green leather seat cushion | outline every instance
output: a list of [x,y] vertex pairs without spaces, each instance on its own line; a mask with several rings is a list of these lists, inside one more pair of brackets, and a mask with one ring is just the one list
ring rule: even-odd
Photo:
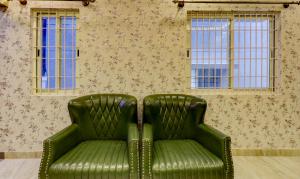
[[174,179],[178,178],[182,179],[189,178],[187,179],[200,178],[223,178],[224,174],[224,166],[222,160],[210,152],[197,142],[193,140],[158,140],[154,142],[153,159],[153,165],[152,169],[153,173],[153,177],[156,179],[170,178]]
[[49,171],[50,178],[74,179],[78,178],[82,179],[89,178],[97,179],[95,178],[124,178],[128,179],[129,175],[129,171],[128,154],[127,145],[126,141],[108,140],[99,140],[95,141],[91,140],[92,141],[86,141],[81,143],[61,157],[50,166]]

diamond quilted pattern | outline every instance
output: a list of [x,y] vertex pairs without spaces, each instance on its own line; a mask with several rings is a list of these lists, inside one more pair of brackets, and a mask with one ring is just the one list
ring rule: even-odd
[[89,100],[91,104],[90,113],[90,121],[91,119],[95,129],[95,130],[99,138],[104,136],[107,137],[112,137],[114,134],[118,125],[120,115],[121,115],[120,107],[119,106],[123,99],[120,97],[115,97],[103,96],[96,98],[95,99],[92,95]]
[[84,96],[71,100],[68,105],[69,112],[72,122],[78,125],[83,140],[123,140],[127,139],[127,134],[128,132],[126,127],[129,123],[137,121],[137,101],[135,97],[129,95],[123,94],[93,94]]
[[178,96],[164,96],[161,98],[159,98],[160,106],[160,110],[161,124],[163,129],[166,129],[163,135],[168,138],[176,138],[176,137],[181,135],[183,131],[184,127],[184,123],[187,115],[188,115],[187,108],[187,106],[189,106],[191,102],[190,98],[178,99]]
[[145,97],[143,102],[144,106],[143,117],[143,123],[149,123],[153,125],[153,136],[154,140],[181,139],[192,138],[194,134],[195,126],[203,122],[204,117],[207,105],[206,101],[201,98],[189,95],[179,94],[157,94],[151,95]]

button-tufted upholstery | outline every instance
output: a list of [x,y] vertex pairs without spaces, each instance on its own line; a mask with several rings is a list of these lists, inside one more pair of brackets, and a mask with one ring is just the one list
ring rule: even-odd
[[233,167],[230,149],[230,137],[225,135],[209,126],[204,124],[203,121],[207,105],[206,100],[189,95],[171,94],[160,94],[148,96],[144,98],[144,109],[142,143],[141,158],[141,178],[147,178],[160,179],[165,178],[180,179],[184,178],[188,179],[193,178],[212,178],[217,179],[221,178],[228,179],[233,178]]
[[118,179],[127,178],[139,178],[139,173],[138,144],[139,138],[136,121],[137,121],[137,104],[136,100],[133,96],[118,94],[96,94],[78,98],[70,101],[68,107],[72,123],[73,124],[44,141],[42,161],[40,167],[39,178],[43,179],[47,178],[52,179],[65,178],[63,179],[76,178],[86,179],[109,178],[114,178]]

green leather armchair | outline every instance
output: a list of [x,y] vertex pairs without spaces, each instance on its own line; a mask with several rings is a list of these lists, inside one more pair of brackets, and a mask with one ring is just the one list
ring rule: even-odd
[[139,154],[138,156],[139,134],[137,128],[137,101],[133,96],[117,94],[97,94],[78,98],[70,101],[68,107],[72,123],[73,124],[44,141],[43,146],[43,152],[39,174],[39,179],[82,179],[113,178],[118,179],[139,178]]
[[206,100],[192,96],[173,94],[161,94],[148,96],[144,98],[144,107],[143,126],[141,152],[141,178],[154,179],[198,179],[202,178],[217,179],[231,179],[234,177],[233,172],[233,165],[230,147],[230,137],[203,123],[205,113],[207,106]]

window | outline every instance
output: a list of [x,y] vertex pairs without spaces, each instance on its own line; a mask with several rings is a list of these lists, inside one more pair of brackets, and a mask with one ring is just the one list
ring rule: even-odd
[[274,71],[276,56],[275,49],[275,41],[277,29],[275,25],[275,13],[252,13],[230,12],[226,13],[208,12],[188,12],[189,22],[190,47],[191,69],[191,89],[200,89],[204,88],[213,89],[274,89],[275,69]]
[[77,20],[78,10],[65,10],[49,9],[47,10],[33,10],[33,19],[32,27],[34,46],[33,44],[34,64],[34,91],[38,93],[75,91],[76,87],[76,61],[79,55],[78,47],[76,45],[77,29]]

